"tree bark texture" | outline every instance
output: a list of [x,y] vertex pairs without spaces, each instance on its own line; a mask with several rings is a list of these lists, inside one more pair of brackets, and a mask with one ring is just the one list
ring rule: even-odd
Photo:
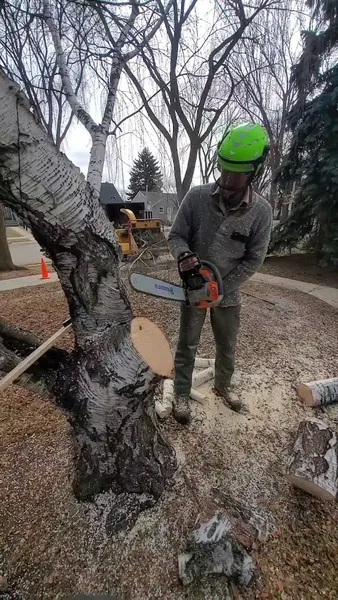
[[10,271],[15,269],[15,265],[13,264],[6,235],[6,230],[3,211],[0,204],[0,272]]
[[338,378],[330,378],[332,379],[320,380],[311,382],[304,384],[300,384],[297,388],[297,392],[302,400],[309,406],[313,407],[324,406],[337,402],[338,402]]
[[330,500],[335,500],[337,497],[338,485],[338,440],[337,433],[322,421],[313,418],[300,423],[296,436],[287,471],[288,480],[295,486],[319,498]]
[[123,492],[145,494],[151,499],[157,499],[175,468],[174,453],[159,432],[154,412],[153,393],[157,378],[135,349],[130,336],[132,312],[121,278],[119,267],[120,250],[115,233],[99,202],[98,195],[86,182],[80,172],[62,153],[58,152],[41,127],[36,123],[18,86],[12,82],[0,70],[0,102],[3,110],[0,128],[0,201],[8,205],[29,223],[34,236],[52,260],[68,302],[75,338],[75,348],[66,366],[60,365],[61,383],[57,401],[65,407],[75,435],[76,445],[76,458],[74,488],[78,499],[90,499],[103,490],[113,489],[117,493]]

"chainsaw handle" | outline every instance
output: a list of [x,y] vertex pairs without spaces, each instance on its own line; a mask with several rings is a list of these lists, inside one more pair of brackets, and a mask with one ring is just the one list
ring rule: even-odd
[[219,294],[223,296],[224,292],[224,287],[223,280],[216,266],[212,263],[208,261],[203,260],[201,261],[202,269],[203,271],[203,266],[207,267],[213,274],[217,283],[219,290]]
[[210,286],[209,291],[213,290],[219,295],[212,300],[207,299],[203,299],[203,288],[192,290],[187,290],[187,304],[196,308],[206,309],[218,306],[222,300],[224,293],[223,281],[217,268],[212,263],[201,260],[200,275],[204,280],[206,285]]

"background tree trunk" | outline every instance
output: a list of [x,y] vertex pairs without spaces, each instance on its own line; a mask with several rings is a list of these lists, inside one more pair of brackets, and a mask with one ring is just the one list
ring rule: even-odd
[[6,235],[6,231],[3,210],[0,204],[0,272],[15,270],[15,265],[13,264]]
[[98,493],[109,489],[117,493],[127,492],[138,495],[135,500],[136,505],[149,506],[161,495],[167,479],[175,469],[174,453],[159,431],[154,412],[153,391],[158,379],[135,349],[130,334],[132,312],[120,274],[120,250],[114,231],[101,206],[97,194],[67,158],[59,152],[30,112],[26,99],[15,85],[0,70],[0,99],[3,115],[0,125],[0,200],[12,208],[29,222],[33,235],[52,260],[68,302],[75,336],[75,345],[70,368],[60,363],[60,375],[62,382],[57,400],[66,410],[75,435],[76,447],[76,461],[74,489],[78,499],[91,499]]

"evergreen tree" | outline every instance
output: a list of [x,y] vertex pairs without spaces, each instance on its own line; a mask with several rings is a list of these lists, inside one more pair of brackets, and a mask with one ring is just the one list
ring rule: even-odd
[[290,189],[290,183],[295,180],[297,188],[294,209],[289,218],[274,231],[271,247],[273,251],[293,247],[309,234],[322,262],[338,265],[338,65],[333,63],[334,54],[338,45],[338,0],[308,0],[308,5],[314,9],[314,16],[318,23],[318,30],[303,32],[304,49],[301,57],[293,72],[293,77],[298,93],[297,100],[289,116],[289,125],[293,135],[289,151],[283,162],[279,181],[284,190]]
[[130,175],[130,179],[129,190],[127,194],[129,200],[133,199],[139,191],[160,191],[162,187],[162,176],[158,162],[152,154],[146,147],[139,154],[137,159],[134,162]]

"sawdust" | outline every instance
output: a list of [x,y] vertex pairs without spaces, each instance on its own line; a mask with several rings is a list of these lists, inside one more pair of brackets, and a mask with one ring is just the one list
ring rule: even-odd
[[[329,377],[337,373],[338,312],[313,297],[251,282],[246,290],[275,302],[273,306],[251,297],[244,297],[235,384],[236,389],[249,408],[247,415],[233,413],[211,394],[203,406],[195,402],[193,423],[186,431],[170,419],[161,424],[162,431],[176,448],[179,464],[178,472],[156,507],[142,514],[133,530],[126,535],[107,536],[101,519],[109,510],[109,494],[102,495],[97,506],[78,503],[73,497],[70,481],[72,469],[72,444],[69,426],[63,416],[45,400],[13,386],[0,396],[0,471],[2,480],[0,490],[0,545],[2,552],[0,566],[11,590],[24,600],[63,599],[74,593],[106,593],[121,599],[214,600],[228,598],[228,588],[223,577],[212,577],[183,591],[178,579],[177,557],[185,548],[188,533],[193,529],[203,507],[222,508],[222,498],[233,498],[271,522],[271,528],[278,533],[254,551],[254,558],[260,567],[261,575],[253,588],[232,595],[239,598],[337,598],[338,510],[336,506],[313,499],[292,489],[283,476],[291,433],[295,430],[300,420],[313,413],[297,401],[294,386],[300,380]],[[46,338],[67,318],[67,305],[57,283],[42,287],[3,293],[0,297],[0,314],[9,320],[14,313],[16,323]],[[176,304],[132,294],[135,314],[151,318],[163,328],[173,348],[177,338],[179,308]],[[211,358],[215,347],[208,323],[203,332],[199,354]],[[334,425],[338,418],[338,406],[318,415]],[[68,348],[72,337],[62,340]],[[165,269],[166,279],[174,275]]]

